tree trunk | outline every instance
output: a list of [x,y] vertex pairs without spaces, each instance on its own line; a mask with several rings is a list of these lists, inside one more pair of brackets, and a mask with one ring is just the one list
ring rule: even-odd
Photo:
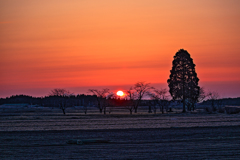
[[62,109],[64,116],[66,113],[65,114],[65,109],[63,107]]
[[181,112],[185,113],[186,111],[185,105],[186,107],[185,100],[185,96],[183,96],[183,111]]
[[106,107],[104,107],[104,116],[106,113]]
[[149,105],[149,109],[148,113],[152,113],[151,105]]
[[136,114],[137,112],[137,110],[140,103],[140,100],[138,100],[136,105],[134,106],[135,112]]
[[132,109],[130,109],[130,115],[132,115]]
[[137,112],[137,108],[138,107],[134,108],[136,114]]
[[98,106],[100,113],[102,113],[102,109],[99,99],[98,101]]

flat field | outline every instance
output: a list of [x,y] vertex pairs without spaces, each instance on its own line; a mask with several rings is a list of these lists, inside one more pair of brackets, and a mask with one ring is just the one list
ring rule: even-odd
[[[60,110],[44,109],[21,109],[17,110],[5,109],[0,111],[0,159],[240,159],[240,114],[229,115],[224,113],[222,114],[207,114],[203,112],[187,113],[149,114],[144,111],[131,115],[119,111],[104,115],[96,111],[92,111],[86,114],[69,110],[66,115],[63,115]],[[99,143],[76,145],[78,144],[66,144],[71,139],[85,140],[94,139],[108,140],[110,143]]]

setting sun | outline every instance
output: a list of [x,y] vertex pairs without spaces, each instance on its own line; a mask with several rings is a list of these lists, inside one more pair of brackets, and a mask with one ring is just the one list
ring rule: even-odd
[[108,88],[116,94],[120,89],[124,91],[137,82],[142,81],[150,83],[155,87],[166,89],[174,54],[182,48],[188,51],[196,65],[196,71],[200,80],[199,85],[207,90],[218,91],[221,97],[240,97],[240,74],[236,74],[240,69],[240,44],[240,20],[240,0],[210,0],[194,1],[190,0],[182,1],[137,0],[123,1],[104,0],[70,1],[45,1],[13,0],[9,1],[0,0],[0,98],[9,97],[13,95],[28,95],[40,97],[45,96],[54,88],[64,88],[76,94],[87,94],[89,88],[101,89]]
[[123,96],[124,95],[123,91],[118,91],[117,94],[119,96]]

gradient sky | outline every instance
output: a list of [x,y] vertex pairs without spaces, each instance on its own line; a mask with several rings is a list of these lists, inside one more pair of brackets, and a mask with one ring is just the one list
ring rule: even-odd
[[0,0],[0,97],[4,97],[19,94],[25,94],[35,96],[46,96],[52,88],[63,88],[68,89],[76,94],[81,93],[86,93],[87,89],[108,87],[113,90],[125,89],[139,81],[146,81],[157,87],[167,87],[167,80],[170,74],[173,57],[178,50],[182,48],[189,52],[194,61],[201,86],[208,90],[220,92],[221,97],[240,97],[240,0],[161,0],[123,0],[119,1],[105,0]]

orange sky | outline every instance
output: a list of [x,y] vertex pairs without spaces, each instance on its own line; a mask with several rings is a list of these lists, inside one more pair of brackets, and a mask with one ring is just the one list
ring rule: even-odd
[[26,94],[36,96],[43,96],[48,94],[52,88],[65,88],[77,93],[85,93],[88,88],[100,87],[108,87],[112,89],[128,89],[125,87],[140,81],[145,81],[157,86],[167,87],[166,82],[169,76],[173,57],[179,49],[184,48],[190,53],[194,61],[201,85],[208,90],[217,90],[223,96],[240,97],[240,24],[240,0],[201,0],[197,1],[187,0],[176,1],[172,0],[161,1],[157,0],[123,0],[119,1],[105,0],[72,0],[68,1],[62,0],[41,1],[25,0],[0,0],[0,97],[4,97],[17,94]]

